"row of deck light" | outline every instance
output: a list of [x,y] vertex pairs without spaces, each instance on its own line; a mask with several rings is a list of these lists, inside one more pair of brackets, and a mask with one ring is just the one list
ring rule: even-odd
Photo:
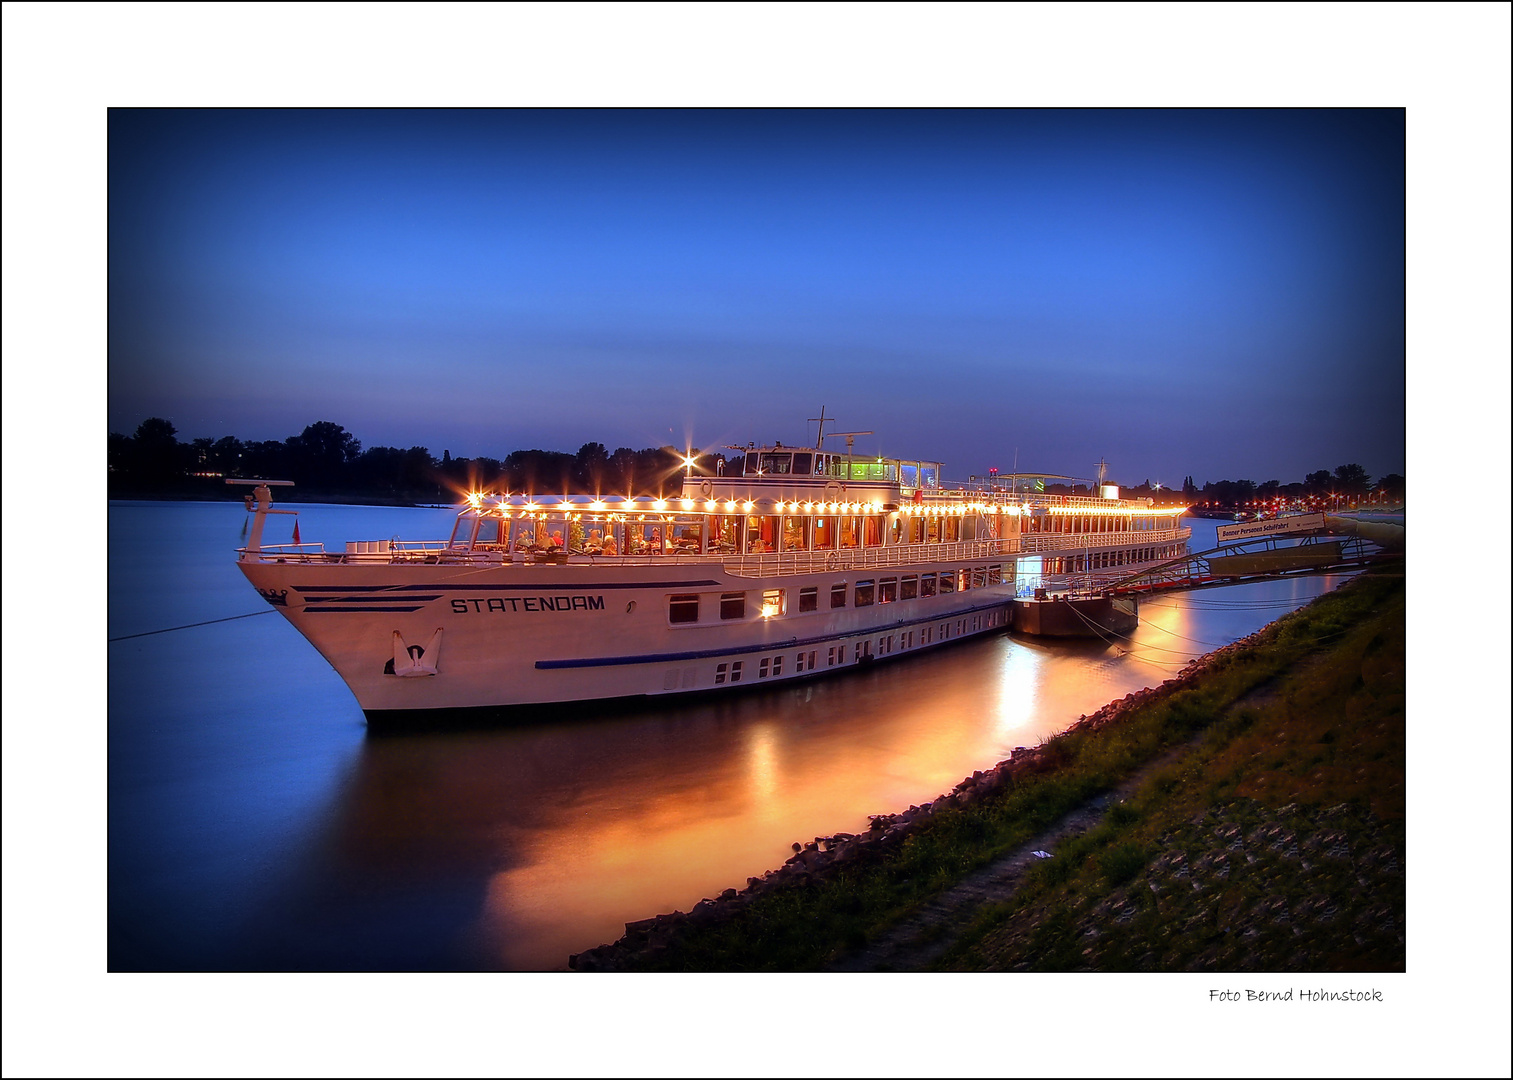
[[[484,498],[497,500],[489,509],[507,517],[512,509],[527,515],[547,513],[581,514],[585,512],[625,514],[642,508],[645,504],[626,496],[613,506],[599,498],[586,505],[563,500],[555,504],[537,502],[527,495],[523,504],[513,504],[510,500],[519,497],[474,492],[467,495],[467,501],[474,510],[483,509]],[[1029,512],[1027,507],[976,502],[947,504],[902,504],[894,512],[902,516],[961,516],[969,513],[1011,515],[1019,515]],[[882,514],[885,508],[881,501],[859,502],[780,501],[774,502],[771,513]],[[749,514],[758,509],[753,500],[737,501],[682,499],[657,499],[650,502],[650,510],[667,512],[675,502],[682,511],[717,513],[723,508],[726,513],[744,512]],[[1091,508],[1079,510],[1058,507],[1051,510],[1058,513],[1127,513],[1131,511]]]

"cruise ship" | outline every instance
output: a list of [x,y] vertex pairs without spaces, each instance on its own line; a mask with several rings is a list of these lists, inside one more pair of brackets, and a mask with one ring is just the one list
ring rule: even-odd
[[721,475],[697,476],[689,459],[679,495],[669,498],[469,494],[448,538],[431,541],[353,540],[337,553],[306,544],[263,546],[260,538],[272,507],[272,481],[254,481],[252,530],[237,563],[256,590],[300,631],[343,678],[371,723],[411,721],[452,709],[513,711],[577,701],[725,692],[828,675],[860,665],[891,662],[968,637],[1016,628],[1033,633],[1075,632],[1040,621],[1058,600],[1063,617],[1089,621],[1070,599],[1096,600],[1107,582],[1187,552],[1180,508],[1159,509],[1105,487],[1086,497],[1017,491],[1017,481],[945,483],[940,462],[825,451],[823,431],[817,447],[748,446],[731,455]]

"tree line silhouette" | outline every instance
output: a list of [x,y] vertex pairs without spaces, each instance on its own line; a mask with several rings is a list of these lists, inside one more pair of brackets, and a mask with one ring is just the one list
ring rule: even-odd
[[[108,489],[111,496],[238,498],[245,492],[225,485],[226,478],[272,478],[293,480],[297,486],[286,497],[292,500],[330,499],[416,503],[455,502],[466,491],[662,495],[679,491],[684,469],[684,454],[669,446],[633,450],[622,447],[610,453],[602,443],[585,443],[576,454],[536,449],[514,451],[502,460],[486,456],[453,458],[447,450],[439,460],[424,446],[363,448],[359,440],[339,424],[323,420],[284,440],[244,441],[230,436],[181,442],[172,423],[156,417],[145,420],[131,437],[111,432],[108,445]],[[724,455],[707,453],[696,458],[695,472],[712,475],[723,467]]]
[[[370,447],[364,450],[359,440],[339,424],[323,420],[284,440],[243,441],[230,436],[181,442],[172,423],[156,417],[145,420],[131,437],[111,432],[108,447],[108,487],[110,496],[237,498],[242,494],[223,483],[226,478],[280,478],[297,483],[289,498],[408,503],[454,502],[467,491],[658,495],[678,492],[684,468],[683,454],[671,446],[609,452],[602,442],[585,443],[575,454],[535,449],[514,451],[502,460],[486,456],[453,458],[447,450],[438,461],[426,447]],[[1402,502],[1405,478],[1393,473],[1375,482],[1358,463],[1309,473],[1302,482],[1223,480],[1197,487],[1192,476],[1185,477],[1180,496],[1189,503],[1236,509],[1270,500],[1375,500]],[[1122,488],[1122,495],[1170,501],[1178,494],[1146,482]],[[704,454],[695,459],[694,473],[708,476],[723,470],[724,454]],[[1086,493],[1086,487],[1051,484],[1048,493]]]

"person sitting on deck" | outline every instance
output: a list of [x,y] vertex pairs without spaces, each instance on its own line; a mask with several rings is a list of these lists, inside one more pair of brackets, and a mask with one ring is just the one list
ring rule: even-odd
[[618,545],[615,537],[612,533],[603,540],[601,554],[608,556],[613,556],[618,555]]
[[564,545],[562,534],[560,530],[553,530],[550,537],[550,546],[554,549],[562,549]]

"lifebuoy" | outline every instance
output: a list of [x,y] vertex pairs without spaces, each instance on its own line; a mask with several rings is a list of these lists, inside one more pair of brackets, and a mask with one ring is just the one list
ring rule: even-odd
[[828,570],[835,570],[839,568],[840,561],[838,552],[832,551],[827,556],[826,565]]
[[841,497],[845,489],[843,485],[833,480],[826,483],[824,490],[825,502],[835,502],[842,501]]
[[712,483],[708,478],[701,482],[699,490],[703,496],[707,499],[712,495],[713,487]]

